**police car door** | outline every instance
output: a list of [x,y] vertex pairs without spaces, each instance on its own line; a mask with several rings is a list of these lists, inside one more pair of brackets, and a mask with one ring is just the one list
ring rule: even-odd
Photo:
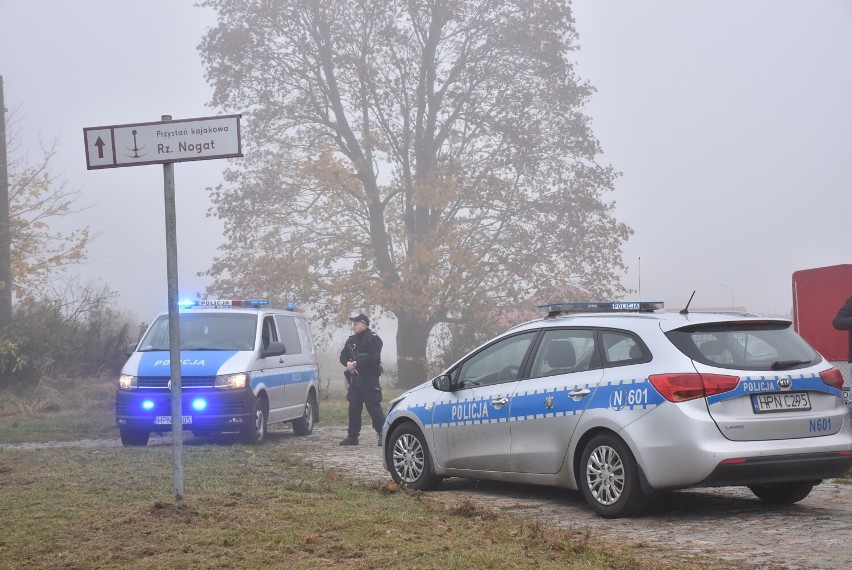
[[595,345],[595,331],[588,329],[552,329],[545,331],[537,348],[528,377],[520,381],[512,397],[511,454],[514,469],[518,472],[556,474],[562,466],[573,433],[603,376],[600,354]]
[[532,331],[501,339],[477,352],[458,365],[452,373],[456,388],[450,392],[442,393],[433,411],[433,422],[432,427],[436,458],[439,465],[448,468],[508,472],[512,470],[510,454],[510,438],[511,396],[517,385],[517,379],[533,340],[539,332]]

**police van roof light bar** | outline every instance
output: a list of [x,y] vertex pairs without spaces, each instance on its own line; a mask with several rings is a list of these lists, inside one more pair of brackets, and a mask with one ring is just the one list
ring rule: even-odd
[[637,312],[651,312],[662,309],[664,304],[661,300],[652,302],[577,302],[555,303],[540,305],[539,309],[547,312],[547,318],[555,317],[562,314],[575,313],[590,313]]
[[191,301],[187,303],[179,303],[181,307],[188,308],[220,308],[243,307],[249,307],[254,308],[269,305],[268,299],[249,299],[245,300],[229,299],[206,299],[202,300]]

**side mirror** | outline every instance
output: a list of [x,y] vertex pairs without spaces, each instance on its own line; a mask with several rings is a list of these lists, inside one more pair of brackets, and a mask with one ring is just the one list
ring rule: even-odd
[[280,356],[286,354],[285,344],[281,342],[270,342],[267,348],[261,351],[261,357],[265,358],[272,356]]
[[451,377],[447,374],[444,374],[437,377],[432,380],[432,384],[435,389],[439,391],[445,392],[449,392],[453,389]]
[[126,347],[125,352],[125,356],[129,356],[136,350],[137,344],[138,343],[131,343]]

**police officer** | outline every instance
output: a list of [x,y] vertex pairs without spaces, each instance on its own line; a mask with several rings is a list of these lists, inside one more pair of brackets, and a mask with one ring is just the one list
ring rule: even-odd
[[358,445],[362,422],[361,417],[364,406],[371,417],[373,427],[378,435],[378,444],[381,445],[381,431],[385,418],[381,405],[382,395],[379,377],[382,372],[381,363],[381,352],[383,344],[381,338],[369,329],[369,318],[362,313],[350,318],[353,334],[347,340],[338,360],[347,368],[344,373],[347,380],[347,400],[349,404],[348,414],[349,420],[347,437],[340,441],[340,445]]
[[852,297],[849,297],[841,307],[833,321],[834,328],[838,330],[845,330],[849,331],[849,346],[848,361],[852,364]]

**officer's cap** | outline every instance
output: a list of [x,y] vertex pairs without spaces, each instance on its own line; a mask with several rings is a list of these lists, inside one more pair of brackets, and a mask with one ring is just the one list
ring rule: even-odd
[[363,323],[369,327],[370,323],[369,319],[365,314],[361,313],[356,316],[352,317],[349,318],[350,321],[355,322],[359,322]]

